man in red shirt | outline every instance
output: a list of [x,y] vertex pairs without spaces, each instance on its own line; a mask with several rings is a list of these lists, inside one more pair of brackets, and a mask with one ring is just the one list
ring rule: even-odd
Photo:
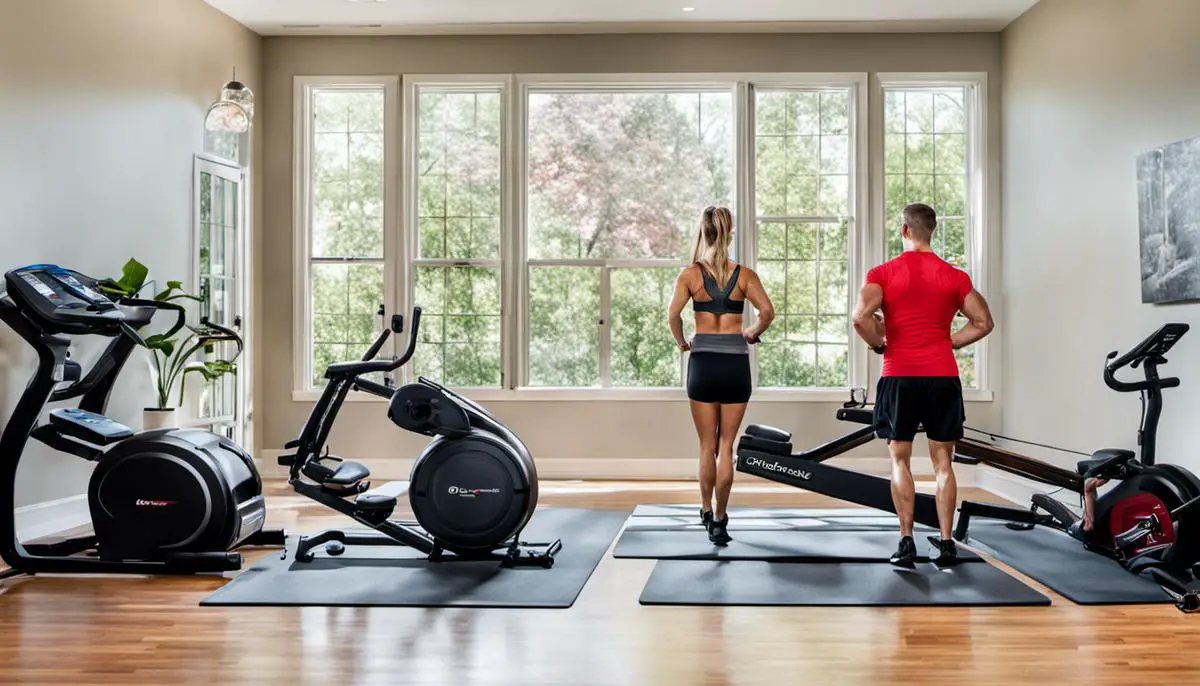
[[[931,248],[930,242],[937,223],[935,210],[925,204],[910,204],[903,210],[902,236],[909,248],[899,256],[869,271],[853,316],[855,329],[868,346],[883,356],[883,371],[877,387],[874,421],[877,436],[887,439],[892,459],[892,493],[901,528],[901,543],[891,559],[893,564],[910,566],[918,553],[912,536],[915,489],[910,464],[913,438],[923,426],[937,478],[937,502],[941,539],[929,538],[937,549],[934,561],[951,562],[957,557],[951,530],[957,496],[951,458],[956,441],[962,437],[965,415],[959,371],[953,351],[977,342],[993,330],[993,321],[986,300],[975,290],[968,274],[942,260]],[[967,317],[968,323],[958,332],[951,333],[952,320],[959,311]]]

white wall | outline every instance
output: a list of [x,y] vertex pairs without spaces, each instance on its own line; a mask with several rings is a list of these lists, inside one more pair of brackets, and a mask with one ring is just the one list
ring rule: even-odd
[[[198,0],[4,0],[0,5],[0,206],[0,271],[35,262],[54,262],[97,276],[115,275],[130,256],[151,266],[158,278],[187,278],[190,258],[193,154],[203,149],[203,115],[234,67],[251,88],[258,88],[261,38]],[[85,493],[90,464],[31,443],[16,483],[18,506]],[[6,327],[0,325],[0,424],[5,422],[35,365],[31,349]],[[147,370],[140,358],[131,361],[109,407],[114,418],[138,428],[141,408],[154,402]]]
[[[265,40],[264,67],[265,92],[270,103],[291,102],[295,75],[326,75],[533,73],[831,72],[988,72],[990,121],[999,121],[999,36],[992,34],[658,35],[394,37],[316,38],[272,37]],[[687,476],[694,472],[696,439],[686,398],[681,390],[678,400],[654,402],[576,401],[543,402],[507,401],[486,404],[526,441],[544,473],[582,476],[648,474]],[[264,243],[260,265],[265,280],[263,324],[272,354],[263,358],[262,447],[278,448],[297,434],[312,404],[293,400],[292,284],[293,216],[292,178],[292,109],[274,106],[265,116]],[[332,449],[348,457],[386,461],[415,455],[424,441],[392,426],[379,403],[348,403],[332,435]],[[808,447],[847,432],[848,426],[833,418],[839,402],[752,402],[746,421],[773,424],[794,431],[796,446]],[[995,403],[972,403],[967,409],[972,423],[993,428],[998,420]],[[999,198],[999,154],[992,157],[992,198]],[[854,455],[886,455],[881,442],[859,448]],[[988,215],[989,225],[999,227],[999,202],[993,203]],[[999,151],[999,131],[993,126],[988,139],[989,150]],[[633,470],[616,464],[616,459],[649,462]],[[988,270],[998,286],[999,264],[994,259]],[[402,476],[405,467],[397,462],[385,475]],[[997,380],[999,354],[994,354],[990,373]],[[872,108],[872,117],[881,117],[882,107]],[[999,247],[998,232],[992,231],[993,246]],[[999,291],[981,284],[985,294]]]
[[[1106,352],[1127,349],[1166,321],[1200,323],[1198,304],[1159,306],[1141,304],[1135,160],[1139,154],[1167,142],[1200,136],[1200,4],[1194,0],[1043,0],[1002,33],[1003,183],[1003,315],[997,328],[1004,341],[1002,422],[1008,434],[1085,449],[1110,446],[1134,448],[1139,405],[1137,396],[1109,391],[1100,378]],[[1200,329],[1181,340],[1164,372],[1182,377],[1182,388],[1165,391],[1165,410],[1159,432],[1159,456],[1166,460],[1200,470],[1192,427],[1200,398]]]

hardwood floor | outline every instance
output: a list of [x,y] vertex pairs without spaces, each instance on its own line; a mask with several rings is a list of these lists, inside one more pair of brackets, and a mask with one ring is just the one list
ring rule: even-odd
[[[371,608],[201,608],[198,601],[226,581],[221,578],[28,578],[0,584],[0,683],[107,684],[179,683],[448,684],[871,684],[894,683],[1013,684],[1052,681],[1058,684],[1179,684],[1200,682],[1194,647],[1200,640],[1200,617],[1183,616],[1170,606],[1078,607],[1046,591],[1055,601],[1050,608],[673,608],[638,606],[637,599],[654,561],[604,559],[571,610],[507,610]],[[542,484],[542,505],[629,509],[638,503],[694,501],[691,484],[554,482]],[[269,492],[271,525],[305,532],[347,521],[273,483]],[[735,490],[736,505],[839,507],[839,501],[745,480]],[[987,495],[966,488],[962,496],[978,499]]]

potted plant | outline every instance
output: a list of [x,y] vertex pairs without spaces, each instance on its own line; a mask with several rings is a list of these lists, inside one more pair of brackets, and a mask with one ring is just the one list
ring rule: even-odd
[[[181,281],[167,281],[167,288],[155,294],[149,303],[156,308],[176,311],[178,318],[177,324],[166,332],[144,337],[143,344],[150,352],[149,364],[156,391],[156,406],[144,408],[143,429],[165,428],[178,426],[177,410],[184,402],[187,377],[192,374],[200,375],[208,383],[237,371],[236,361],[245,347],[238,333],[202,318],[199,326],[185,325],[186,309],[177,301],[190,300],[200,302],[200,298],[184,291]],[[120,278],[103,280],[97,284],[103,292],[120,300],[145,303],[136,296],[145,287],[149,269],[134,259],[130,259],[124,267]],[[233,342],[236,346],[236,353],[229,359],[194,359],[197,352],[201,351],[210,356],[219,342]],[[177,406],[171,406],[172,394],[178,384]]]

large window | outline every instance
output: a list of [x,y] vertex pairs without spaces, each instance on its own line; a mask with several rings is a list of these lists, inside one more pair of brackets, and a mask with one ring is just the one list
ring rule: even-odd
[[711,88],[597,88],[585,90],[530,87],[527,91],[525,229],[527,265],[527,383],[532,386],[602,386],[647,387],[680,386],[683,360],[666,329],[665,315],[679,269],[688,262],[699,214],[705,206],[734,204],[734,95],[731,86]]
[[755,93],[755,203],[757,211],[757,269],[778,315],[773,329],[757,349],[758,385],[765,387],[846,387],[850,385],[849,324],[850,233],[853,229],[851,183],[853,141],[852,92],[849,88],[782,90],[757,89]]
[[[321,385],[327,364],[359,357],[380,327],[379,308],[404,313],[416,303],[425,311],[417,353],[402,376],[425,375],[487,399],[522,389],[537,397],[680,397],[687,361],[670,336],[665,317],[677,274],[690,260],[700,214],[707,205],[729,205],[736,221],[732,256],[758,272],[775,305],[776,323],[751,354],[756,385],[779,397],[822,397],[868,383],[869,356],[852,331],[848,315],[867,268],[900,252],[899,211],[909,202],[929,202],[940,214],[935,248],[983,287],[984,91],[982,78],[881,74],[872,92],[866,75],[411,76],[401,99],[397,77],[299,78],[296,84],[296,389],[305,392]],[[985,388],[985,343],[957,353],[967,387]],[[867,100],[880,116],[868,137]]]
[[416,247],[413,261],[415,302],[423,307],[422,333],[413,364],[413,371],[457,387],[500,387],[502,374],[501,337],[502,147],[502,87],[444,86],[418,86],[414,89],[416,100]]
[[358,358],[375,336],[380,306],[388,303],[386,286],[389,269],[385,249],[385,204],[387,200],[386,109],[387,85],[369,84],[304,86],[302,107],[306,144],[302,158],[307,161],[302,188],[307,201],[301,211],[307,228],[301,248],[307,259],[301,274],[306,311],[302,335],[310,354],[301,358],[308,384],[321,385],[324,370],[330,363]]
[[[884,226],[888,259],[899,255],[904,249],[900,233],[902,209],[907,203],[920,202],[932,206],[939,216],[933,242],[935,251],[950,263],[967,271],[978,284],[982,271],[973,250],[981,235],[980,214],[975,208],[976,180],[980,174],[977,136],[981,135],[977,122],[976,85],[958,85],[884,84]],[[981,343],[956,352],[964,387],[978,387]],[[966,323],[960,314],[953,325],[956,330]]]

